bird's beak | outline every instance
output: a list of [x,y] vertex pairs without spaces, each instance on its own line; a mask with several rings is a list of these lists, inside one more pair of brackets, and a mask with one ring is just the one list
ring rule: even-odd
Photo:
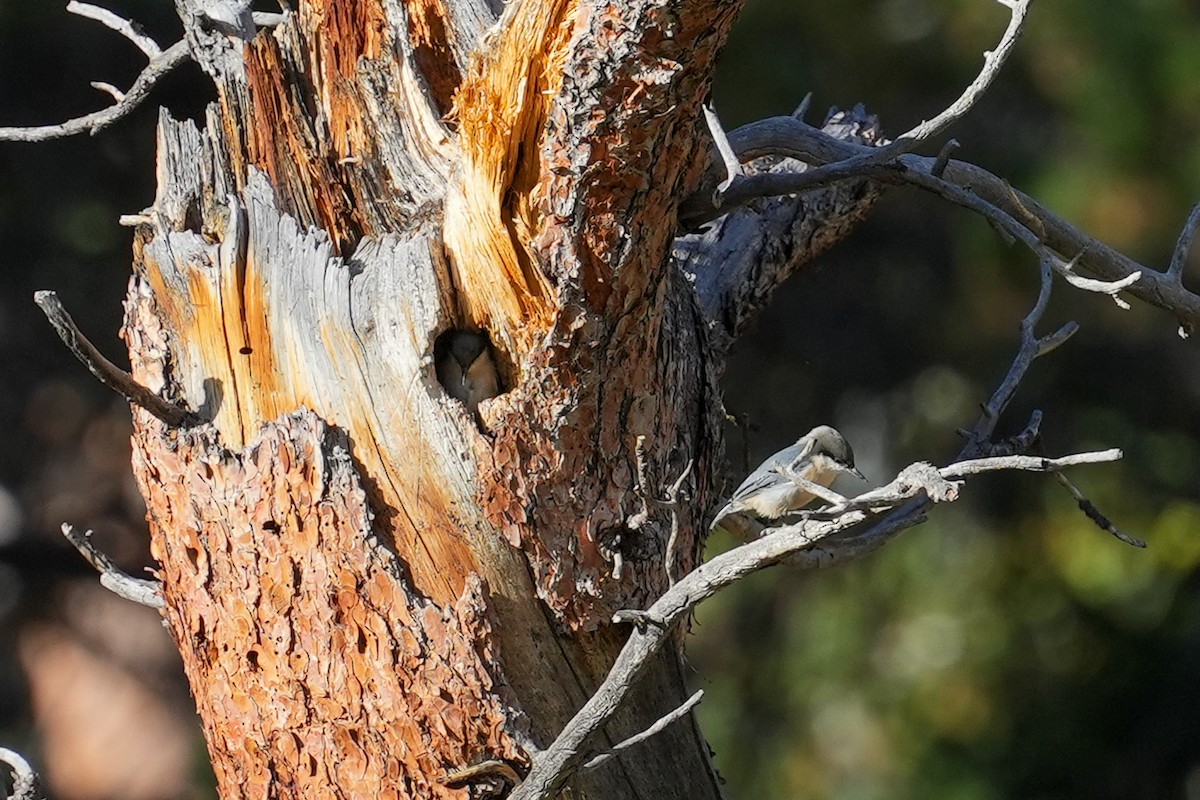
[[862,474],[860,470],[856,468],[849,468],[847,471],[852,475],[857,478],[865,482],[867,481],[866,477]]

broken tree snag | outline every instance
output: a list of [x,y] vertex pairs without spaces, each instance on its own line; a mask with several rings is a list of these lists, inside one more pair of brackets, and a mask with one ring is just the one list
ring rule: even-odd
[[373,517],[341,436],[330,431],[311,411],[303,410],[266,426],[256,440],[238,453],[222,449],[211,427],[178,434],[139,413],[135,472],[147,501],[154,555],[160,563],[169,623],[196,695],[222,798],[285,797],[460,798],[461,794],[440,784],[440,777],[470,764],[495,758],[523,766],[512,709],[494,671],[497,654],[483,586],[477,578],[467,580],[461,597],[443,607],[417,595],[402,575],[402,565],[376,540]]
[[[486,586],[489,610],[496,618],[497,664],[527,717],[534,742],[548,743],[583,703],[619,646],[623,630],[576,643],[540,603],[523,551],[510,546],[479,505],[483,473],[493,472],[492,445],[463,404],[450,396],[437,380],[433,352],[438,335],[451,326],[453,302],[438,229],[432,222],[377,241],[364,237],[349,257],[335,256],[328,235],[302,227],[280,211],[266,176],[253,170],[238,201],[220,190],[233,184],[218,141],[203,137],[193,124],[164,118],[160,121],[160,197],[136,235],[135,274],[127,303],[126,337],[136,378],[150,387],[168,380],[167,396],[181,395],[203,412],[205,436],[160,443],[155,428],[137,428],[144,489],[176,472],[180,458],[200,465],[211,448],[221,462],[256,440],[264,426],[304,405],[341,431],[374,516],[372,531],[390,548],[412,594],[443,609],[455,607],[479,575]],[[711,797],[715,782],[707,775],[706,752],[690,726],[674,726],[651,746],[579,778],[580,798],[631,797],[629,786],[678,785],[689,799]],[[665,657],[640,696],[613,724],[613,735],[622,738],[646,727],[685,697],[676,664]],[[241,692],[251,692],[259,674],[194,671],[188,673],[197,698],[228,688],[208,686],[208,680],[233,681]],[[213,491],[190,495],[195,515],[221,520],[238,493]],[[197,536],[190,519],[156,520],[158,539],[190,541]],[[200,705],[206,726],[219,726],[225,707]],[[283,539],[296,561],[305,561],[308,539]],[[180,590],[166,600],[185,614],[189,596]],[[504,396],[481,402],[480,413],[487,418]],[[438,680],[436,672],[404,676],[407,681]],[[409,749],[421,749],[420,731],[410,730]],[[214,748],[214,762],[241,758]],[[210,560],[231,558],[231,550],[210,553]],[[274,495],[260,491],[250,496],[264,502]]]
[[[659,8],[650,2],[514,1],[489,36],[487,0],[315,0],[248,44],[235,42],[240,58],[198,55],[218,83],[218,99],[199,126],[160,117],[158,196],[137,230],[127,329],[135,377],[196,408],[204,424],[175,437],[138,417],[138,472],[150,505],[172,619],[226,792],[303,752],[317,758],[301,792],[277,781],[265,795],[323,796],[342,780],[337,764],[377,765],[412,797],[440,796],[429,781],[490,759],[522,767],[509,719],[520,708],[535,746],[551,742],[607,672],[628,631],[609,622],[614,610],[643,607],[696,562],[719,449],[719,404],[704,322],[687,279],[668,261],[678,200],[697,179],[698,104],[736,4]],[[580,799],[719,797],[702,740],[689,720],[571,783]],[[292,720],[252,708],[309,681],[301,648],[278,649],[276,637],[289,641],[336,639],[318,657],[350,699],[324,698],[304,741],[243,733],[262,712],[261,733],[286,729]],[[606,748],[649,727],[687,698],[675,653],[665,651],[608,726]],[[500,378],[476,397],[437,360],[451,332],[488,332]],[[462,640],[468,713],[439,747],[422,757],[443,666],[459,656],[448,639]],[[652,492],[672,485],[690,462],[672,571],[664,566],[671,519],[664,511],[643,515],[633,448],[640,434],[649,444],[645,473]],[[417,719],[383,741],[367,726],[336,727],[342,713],[392,725],[392,714]],[[394,705],[381,710],[364,696],[378,683]],[[434,83],[426,71],[452,62],[459,70]],[[324,580],[334,591],[322,599],[312,589]],[[453,90],[456,115],[440,118]]]

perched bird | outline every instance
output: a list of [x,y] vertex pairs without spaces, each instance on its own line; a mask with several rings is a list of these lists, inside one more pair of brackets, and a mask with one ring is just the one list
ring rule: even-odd
[[711,529],[724,528],[732,533],[745,536],[746,532],[745,517],[772,522],[809,504],[816,498],[787,476],[788,471],[827,488],[839,474],[846,473],[865,480],[861,472],[856,468],[852,449],[843,435],[830,426],[822,425],[813,429],[794,444],[772,455],[744,480],[714,519]]
[[463,402],[473,412],[477,410],[480,401],[499,395],[499,375],[491,353],[491,346],[485,333],[460,330],[454,330],[441,335],[435,347],[435,361],[437,377],[449,395]]

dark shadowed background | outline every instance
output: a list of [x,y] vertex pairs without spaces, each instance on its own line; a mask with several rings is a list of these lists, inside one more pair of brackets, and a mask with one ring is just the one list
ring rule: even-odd
[[[1150,543],[1144,552],[1127,547],[1092,526],[1052,479],[1029,474],[976,478],[958,502],[861,564],[804,576],[781,568],[757,576],[700,609],[688,651],[695,684],[708,693],[699,713],[734,798],[878,798],[1200,798],[1200,343],[1180,340],[1168,315],[1135,303],[1129,311],[1059,284],[1046,317],[1047,328],[1075,318],[1083,328],[1067,346],[1037,363],[1000,430],[1012,434],[1040,407],[1047,453],[1121,446],[1124,462],[1074,470],[1072,476],[1119,526]],[[101,135],[40,144],[0,144],[0,507],[0,745],[28,752],[62,799],[208,797],[212,791],[197,723],[170,644],[154,613],[110,597],[57,532],[61,521],[95,529],[100,544],[131,572],[148,563],[143,507],[130,478],[127,407],[92,380],[61,346],[30,299],[34,289],[55,289],[94,343],[121,363],[121,305],[129,272],[131,234],[115,220],[153,202],[155,109],[149,106]],[[870,222],[787,286],[736,349],[726,377],[730,481],[820,421],[835,424],[850,436],[867,477],[880,484],[913,459],[945,461],[959,448],[955,427],[969,426],[1015,352],[1017,324],[1037,294],[1037,267],[1029,253],[1004,246],[985,223],[916,190],[891,190]],[[1027,35],[999,83],[953,134],[964,144],[958,155],[1004,176],[1092,234],[1150,265],[1164,265],[1200,186],[1200,9],[1182,0],[1062,0],[1036,5]],[[845,0],[839,3],[751,0],[723,60],[714,95],[726,127],[791,110],[812,90],[814,122],[830,107],[864,102],[894,134],[938,112],[970,81],[1006,23],[1006,8],[985,0]],[[125,39],[52,3],[0,0],[0,125],[57,122],[109,102],[88,81],[128,86],[145,60]],[[177,116],[194,116],[211,95],[196,67],[186,67],[153,97]],[[167,0],[121,0],[110,7],[137,19],[166,46],[180,30]]]

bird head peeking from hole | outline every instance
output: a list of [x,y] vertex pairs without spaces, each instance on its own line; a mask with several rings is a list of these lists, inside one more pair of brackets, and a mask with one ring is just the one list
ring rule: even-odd
[[451,330],[439,336],[435,344],[435,366],[438,379],[448,394],[464,403],[471,412],[477,412],[479,403],[500,393],[499,375],[492,353],[491,345],[486,333],[463,330]]

